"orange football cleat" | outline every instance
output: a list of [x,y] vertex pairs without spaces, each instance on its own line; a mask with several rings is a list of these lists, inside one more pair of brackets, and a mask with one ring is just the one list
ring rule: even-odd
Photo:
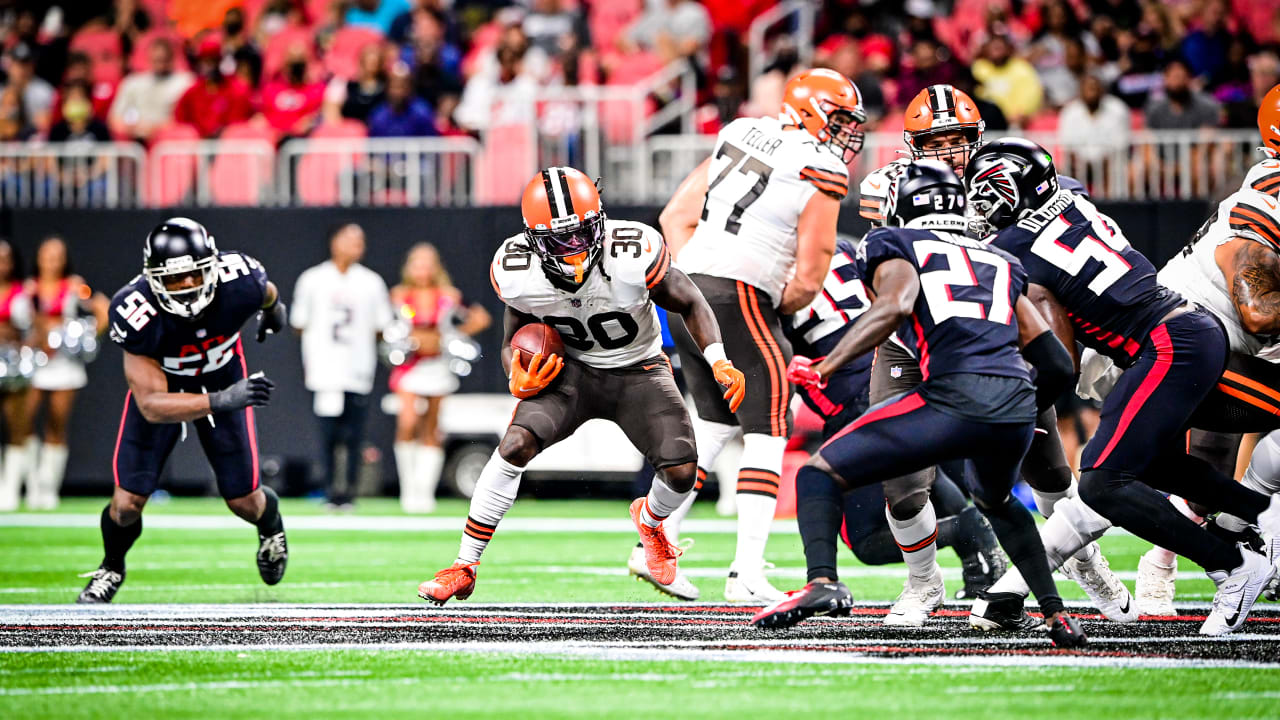
[[464,600],[471,596],[475,586],[476,576],[475,568],[479,563],[456,563],[450,567],[437,572],[432,579],[422,583],[417,590],[420,598],[441,606],[451,598],[455,597],[460,600]]
[[661,526],[651,527],[643,523],[640,518],[640,512],[646,502],[645,498],[638,498],[630,505],[630,514],[636,527],[645,551],[646,565],[655,582],[662,585],[669,585],[676,580],[678,569],[678,558],[682,555],[682,550],[669,542]]

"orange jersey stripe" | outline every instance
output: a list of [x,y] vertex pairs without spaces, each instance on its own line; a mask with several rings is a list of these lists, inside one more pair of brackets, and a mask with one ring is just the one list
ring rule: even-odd
[[1223,373],[1223,378],[1251,389],[1276,401],[1280,401],[1280,391],[1275,390],[1252,379],[1233,371],[1228,370]]
[[[753,340],[764,356],[766,369],[768,374],[772,393],[777,394],[780,381],[786,376],[778,376],[775,368],[769,360],[769,356],[765,351],[765,346],[750,309],[747,294],[746,284],[738,280],[736,283],[741,311]],[[783,436],[774,416],[774,412],[771,407],[770,416],[770,424],[771,434],[778,436]]]
[[784,437],[788,435],[787,420],[787,405],[789,398],[789,386],[786,379],[786,363],[783,355],[767,325],[759,308],[757,295],[753,287],[749,292],[749,299],[752,311],[760,328],[764,343],[764,348],[767,352],[766,359],[772,358],[775,367],[780,381],[774,388],[772,398],[778,426],[778,437]]
[[667,251],[665,245],[662,248],[658,264],[646,277],[646,288],[651,289],[665,278],[669,270],[670,264],[670,255]]
[[840,198],[844,198],[848,192],[848,188],[844,185],[839,185],[812,177],[801,176],[806,180],[822,191],[838,196]]
[[490,270],[490,276],[491,284],[495,292],[500,299],[503,298],[498,284],[496,280],[495,274],[491,263],[489,270]]
[[1280,416],[1280,408],[1265,402],[1246,392],[1238,390],[1221,383],[1217,386],[1220,391],[1237,398],[1277,416]]
[[847,185],[848,182],[847,175],[825,170],[811,166],[807,166],[800,171],[801,176],[811,175],[820,179],[828,180],[838,184],[842,184]]

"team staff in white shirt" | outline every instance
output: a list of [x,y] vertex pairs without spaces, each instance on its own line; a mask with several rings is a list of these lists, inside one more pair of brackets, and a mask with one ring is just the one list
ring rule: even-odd
[[[356,482],[365,423],[376,370],[378,335],[394,321],[387,285],[377,273],[358,263],[365,252],[365,234],[355,223],[340,226],[330,237],[330,259],[305,271],[296,282],[290,324],[301,333],[305,384],[314,396],[313,408],[321,431],[328,504],[342,510],[351,506]],[[337,483],[336,452],[345,449],[345,484]]]

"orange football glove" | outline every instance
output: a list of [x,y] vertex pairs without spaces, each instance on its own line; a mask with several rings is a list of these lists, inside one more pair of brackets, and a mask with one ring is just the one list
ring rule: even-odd
[[745,376],[741,371],[735,368],[729,360],[724,359],[715,361],[713,371],[716,381],[727,389],[723,397],[729,404],[730,412],[736,412],[745,397]]
[[520,359],[522,354],[520,350],[513,348],[511,362],[512,372],[509,383],[509,389],[512,395],[520,399],[529,399],[544,389],[557,377],[563,366],[563,360],[554,353],[548,356],[544,362],[541,353],[533,355],[527,369],[521,366]]

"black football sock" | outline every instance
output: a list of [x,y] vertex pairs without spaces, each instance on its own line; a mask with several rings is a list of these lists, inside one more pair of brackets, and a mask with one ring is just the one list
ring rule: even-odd
[[125,569],[125,556],[142,532],[143,526],[141,517],[131,525],[125,526],[118,525],[111,517],[109,504],[101,514],[100,528],[103,539],[104,551],[103,567],[113,571],[123,573]]
[[1240,554],[1235,546],[1213,535],[1175,509],[1164,495],[1143,483],[1134,480],[1132,475],[1101,469],[1091,469],[1082,473],[1079,489],[1081,500],[1116,525],[1159,547],[1165,548],[1190,559],[1207,570],[1229,570],[1238,567],[1242,562]]
[[1257,515],[1268,507],[1271,498],[1249,488],[1218,471],[1211,463],[1194,456],[1180,453],[1172,456],[1163,457],[1149,467],[1141,476],[1141,482],[1155,489],[1173,494],[1216,511],[1227,512],[1249,522],[1256,522]]
[[1037,419],[1037,429],[1021,466],[1022,477],[1033,489],[1042,493],[1051,494],[1066,492],[1070,487],[1073,478],[1057,428],[1055,411],[1051,408],[1045,410]]
[[981,512],[975,507],[969,506],[956,515],[938,520],[939,533],[938,540],[939,547],[951,546],[961,559],[974,559],[983,548],[996,543],[990,528],[983,519]]
[[282,517],[279,512],[278,507],[279,500],[277,494],[269,487],[263,485],[261,489],[265,497],[265,508],[256,523],[259,534],[267,536],[276,534],[284,530]]
[[829,475],[811,466],[803,466],[796,475],[797,518],[806,558],[808,581],[821,576],[837,580],[836,540],[843,519],[841,490],[834,479]]
[[[901,563],[903,559],[902,551],[893,536],[891,528],[886,525],[854,540],[852,549],[855,556],[859,561],[867,565],[874,566]],[[941,538],[941,521],[939,521],[939,538]]]
[[1059,595],[1049,567],[1044,547],[1032,515],[1011,493],[1001,504],[993,507],[980,506],[982,512],[989,521],[999,542],[1034,594],[1043,614],[1047,617],[1062,610],[1064,606]]

